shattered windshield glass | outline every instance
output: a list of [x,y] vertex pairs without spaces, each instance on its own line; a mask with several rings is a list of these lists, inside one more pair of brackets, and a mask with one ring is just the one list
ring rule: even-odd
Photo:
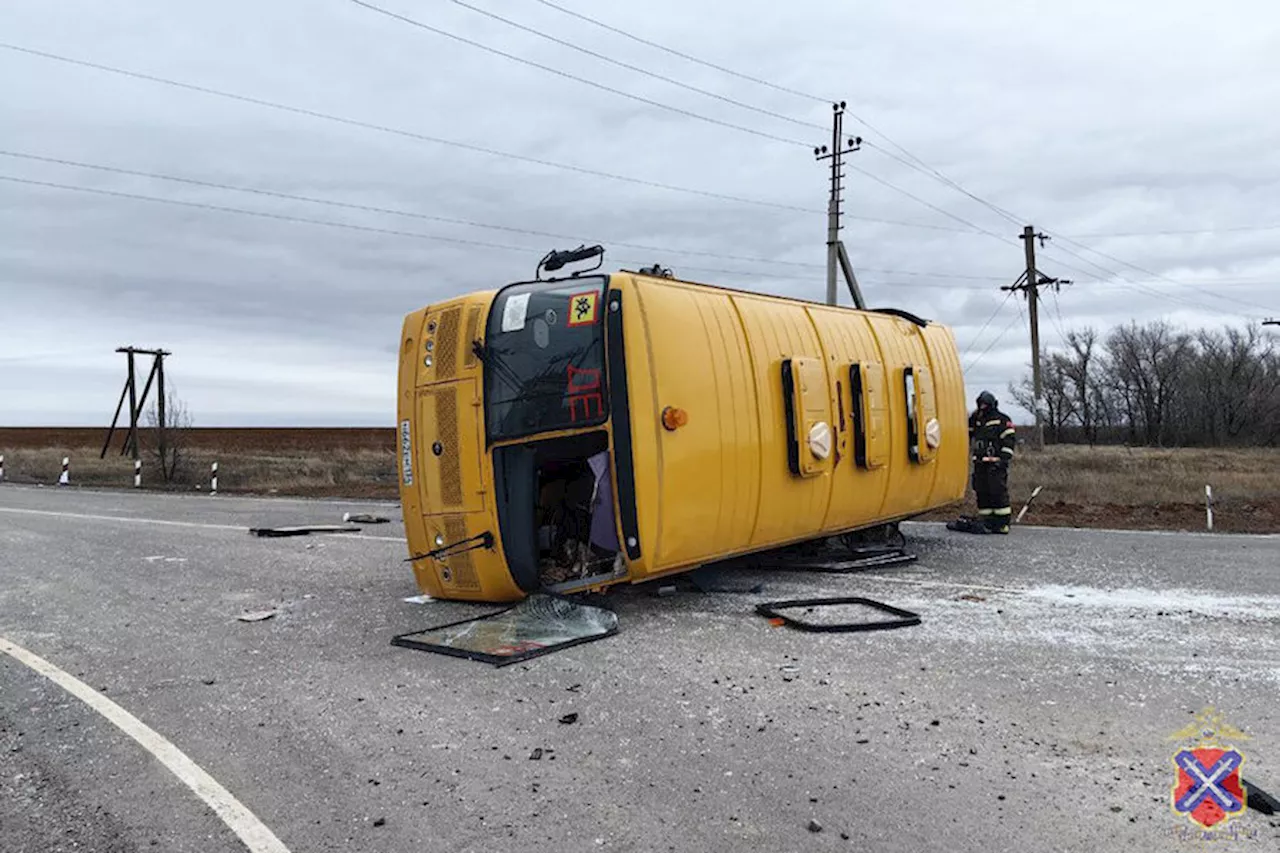
[[553,430],[599,425],[607,416],[604,369],[603,317],[606,277],[596,276],[557,282],[538,282],[509,286],[498,295],[489,314],[484,347],[486,425],[490,441],[522,437]]

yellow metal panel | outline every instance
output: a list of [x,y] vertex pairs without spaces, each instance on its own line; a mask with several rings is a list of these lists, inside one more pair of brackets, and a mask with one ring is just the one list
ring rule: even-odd
[[[889,439],[879,348],[864,315],[849,310],[811,306],[809,311],[826,351],[829,368],[838,392],[836,425],[840,433],[840,458],[834,462],[831,499],[822,527],[824,533],[838,532],[867,524],[879,518],[887,483],[887,473],[883,469]],[[874,463],[870,468],[858,467],[856,421],[860,416],[865,437],[870,438],[865,449]],[[859,381],[853,378],[856,369]]]
[[927,431],[931,422],[936,421],[936,405],[931,369],[923,364],[915,364],[913,368],[917,398],[916,417],[917,447],[916,451],[917,461],[923,464],[932,461],[935,455],[935,450],[929,446],[927,439]]
[[459,380],[418,389],[417,430],[416,441],[419,489],[423,496],[424,515],[463,512],[478,512],[484,509],[480,462],[484,445],[479,424],[479,390],[475,380]]
[[[757,395],[757,415],[759,426],[760,496],[753,534],[747,544],[757,547],[783,543],[813,534],[826,512],[831,490],[830,473],[801,480],[790,473],[786,448],[786,417],[782,394],[781,365],[784,359],[798,357],[823,358],[822,347],[804,304],[734,293],[732,299],[741,318],[746,337]],[[830,421],[829,408],[825,420]]]
[[716,540],[721,543],[745,541],[751,534],[759,499],[759,475],[760,455],[758,443],[757,395],[749,360],[745,334],[736,311],[727,293],[699,293],[698,305],[709,344],[711,375],[718,411],[718,435],[717,447],[720,457],[721,500],[716,525]]
[[411,542],[424,540],[425,535],[421,529],[421,511],[414,451],[415,443],[415,390],[420,348],[420,335],[425,322],[426,309],[407,314],[403,323],[401,352],[398,373],[397,413],[399,450],[398,455],[399,489],[407,536]]
[[922,341],[920,327],[902,318],[869,314],[868,319],[882,350],[885,367],[888,430],[891,437],[889,460],[885,467],[889,476],[882,514],[885,518],[899,518],[921,511],[929,505],[935,466],[918,464],[912,457],[909,443],[905,369],[920,363],[927,363],[927,356]]
[[862,382],[862,400],[866,440],[866,467],[870,469],[882,468],[888,461],[892,437],[889,419],[889,402],[887,394],[885,366],[877,361],[860,363]]
[[923,341],[927,350],[932,372],[936,414],[941,430],[941,441],[935,455],[935,478],[930,500],[932,506],[963,500],[967,486],[968,468],[967,408],[964,397],[964,386],[962,370],[952,334],[948,328],[934,324],[924,330]]
[[[633,464],[637,521],[641,551],[640,559],[628,562],[633,578],[646,577],[654,564],[654,555],[658,546],[658,531],[665,507],[659,500],[663,459],[661,441],[660,409],[651,361],[653,345],[647,322],[647,291],[638,284],[644,280],[627,274],[615,274],[610,277],[609,288],[621,290],[627,388],[630,410]],[[616,354],[608,353],[611,360]]]
[[654,546],[656,567],[685,563],[716,555],[749,533],[754,517],[755,470],[759,454],[754,439],[754,397],[745,359],[745,340],[726,294],[702,292],[672,283],[640,279],[656,397],[649,412],[632,407],[637,426],[660,423],[661,411],[668,407],[684,409],[689,420],[676,430],[657,428],[660,450],[658,498],[663,506]]

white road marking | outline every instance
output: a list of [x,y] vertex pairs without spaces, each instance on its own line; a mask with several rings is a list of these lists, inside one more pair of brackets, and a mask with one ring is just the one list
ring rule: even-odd
[[[1091,534],[1101,533],[1140,536],[1174,536],[1224,540],[1251,539],[1261,539],[1266,540],[1280,538],[1280,533],[1238,533],[1210,532],[1194,530],[1157,530],[1039,525],[1023,523],[1016,525],[1015,529],[1064,533]],[[940,528],[945,527],[945,522],[921,521],[902,521],[903,526],[914,526]]]
[[[233,502],[257,502],[273,504],[293,503],[314,506],[323,505],[400,508],[399,502],[394,500],[355,498],[313,498],[276,495],[270,496],[246,495],[222,492],[215,496],[202,492],[164,493],[164,499],[193,502],[214,500],[223,505]],[[123,501],[134,500],[140,502],[159,495],[154,492],[135,492],[131,489],[118,489],[82,485],[75,487],[74,493],[116,497]],[[4,488],[15,492],[24,491],[47,494],[50,490],[42,486],[5,482]]]
[[31,669],[47,678],[78,698],[146,749],[217,814],[240,839],[251,853],[289,853],[289,849],[252,812],[172,743],[111,700],[71,675],[35,654],[0,636],[0,650]]
[[929,580],[855,573],[847,576],[851,578],[861,578],[892,583],[896,583],[921,586],[968,590],[972,589],[1015,594],[1025,594],[1030,591],[1026,589],[1004,587],[998,586]]
[[[248,528],[243,526],[129,517],[18,508],[0,507],[0,513],[8,513],[40,516],[154,525],[247,532]],[[408,540],[403,537],[379,536],[356,533],[334,534],[340,538],[384,541],[404,543]]]

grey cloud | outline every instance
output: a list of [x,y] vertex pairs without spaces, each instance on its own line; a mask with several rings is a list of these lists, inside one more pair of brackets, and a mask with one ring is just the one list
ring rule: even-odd
[[[177,6],[155,0],[113,7],[81,0],[55,4],[8,3],[0,21],[8,41],[352,118],[586,168],[814,209],[810,213],[734,204],[484,155],[0,51],[0,148],[599,240],[650,245],[664,252],[610,246],[610,259],[664,264],[694,279],[814,299],[824,291],[825,173],[806,148],[772,142],[657,110],[476,51],[339,2]],[[1262,1],[1236,4],[1228,15],[1188,3],[1081,3],[1052,8],[994,3],[863,3],[841,7],[753,2],[732,7],[659,1],[598,9],[565,3],[661,42],[805,91],[850,99],[850,108],[980,195],[1061,235],[1227,226],[1274,220],[1280,174],[1280,123],[1259,106],[1280,101],[1279,13]],[[403,315],[429,301],[526,277],[555,239],[204,189],[0,158],[0,174],[519,247],[509,252],[0,183],[0,280],[10,333],[0,340],[0,359],[28,350],[74,348],[75,371],[7,360],[0,381],[9,423],[102,420],[116,390],[115,346],[132,337],[174,348],[173,370],[197,420],[253,423],[390,422],[398,329]],[[1026,325],[999,288],[1022,270],[1017,225],[868,147],[849,161],[1002,238],[846,220],[845,239],[874,305],[898,305],[953,325],[966,364],[990,346],[967,379],[1001,392],[1029,360]],[[1093,254],[1083,263],[1056,240],[1043,254],[1042,270],[1079,281],[1042,310],[1044,339],[1054,343],[1064,327],[1170,317],[1189,323],[1238,322],[1276,304],[1278,231],[1174,237],[1084,239],[1084,243],[1156,272],[1260,307],[1255,309],[1161,282]],[[384,0],[389,7],[516,54],[666,103],[810,143],[826,142],[826,132],[761,117],[589,59],[451,5]],[[825,126],[830,108],[732,78],[614,37],[539,5],[474,3],[701,87]],[[845,209],[850,215],[963,227],[856,173],[849,174]],[[677,249],[814,264],[806,267],[679,254]],[[265,366],[227,355],[239,346],[269,352]],[[852,116],[847,129],[890,148]],[[42,390],[55,382],[69,392],[52,402]],[[330,374],[363,390],[351,396]]]

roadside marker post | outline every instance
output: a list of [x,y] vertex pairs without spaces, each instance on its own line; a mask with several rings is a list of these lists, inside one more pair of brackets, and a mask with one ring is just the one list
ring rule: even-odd
[[64,457],[62,461],[62,470],[58,482],[59,485],[69,485],[69,457]]
[[214,461],[211,465],[211,484],[210,495],[217,495],[218,485],[218,462]]
[[4,478],[4,455],[0,453],[0,482],[3,482]]
[[1212,504],[1212,495],[1211,486],[1206,483],[1205,490],[1206,516],[1207,530],[1212,532],[1214,523]]
[[1041,486],[1037,486],[1032,493],[1018,514],[1015,520],[1015,523],[1021,523],[1031,504],[1041,491],[1043,487]]
[[142,463],[140,459],[134,461],[134,488],[140,488],[142,484]]

